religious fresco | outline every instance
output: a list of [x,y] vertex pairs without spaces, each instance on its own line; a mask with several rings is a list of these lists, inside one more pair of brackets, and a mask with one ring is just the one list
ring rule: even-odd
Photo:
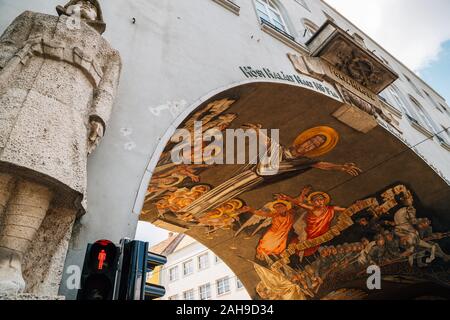
[[[368,267],[372,265],[378,266],[391,274],[402,273],[416,276],[433,266],[444,269],[450,260],[450,256],[440,247],[439,242],[450,237],[450,233],[434,232],[432,222],[426,217],[419,217],[415,207],[413,194],[403,185],[397,185],[372,198],[357,201],[347,209],[329,204],[332,200],[329,195],[323,192],[311,192],[310,187],[306,187],[296,199],[286,195],[276,195],[279,199],[255,214],[264,215],[273,219],[270,227],[261,238],[257,251],[258,262],[254,262],[254,267],[261,280],[257,287],[258,294],[264,299],[292,299],[301,300],[317,298],[329,288],[337,287],[350,281],[356,276],[364,275]],[[350,298],[360,298],[365,295],[363,290],[342,290],[323,296],[323,299]]]
[[[302,123],[295,129],[292,125],[284,132],[281,125],[279,142],[264,134],[263,142],[267,148],[277,143],[279,152],[267,154],[256,162],[236,165],[218,164],[206,164],[210,159],[225,154],[225,148],[214,146],[212,152],[204,153],[211,146],[204,141],[195,141],[195,121],[202,121],[201,134],[213,129],[223,133],[229,128],[260,131],[265,126],[255,113],[240,115],[240,111],[234,107],[237,99],[224,98],[210,101],[194,112],[180,127],[192,133],[193,139],[186,145],[180,144],[177,138],[170,141],[162,154],[147,191],[143,214],[178,226],[207,245],[209,241],[214,241],[216,248],[223,241],[232,241],[224,250],[248,264],[259,281],[253,281],[256,299],[315,300],[366,299],[369,293],[364,288],[347,285],[357,278],[367,279],[367,267],[377,264],[383,271],[383,275],[393,283],[404,281],[405,274],[412,280],[427,276],[443,278],[448,282],[450,243],[449,226],[439,224],[437,233],[432,219],[423,206],[415,207],[420,201],[407,181],[393,179],[390,185],[384,184],[368,197],[354,196],[351,191],[343,197],[341,193],[322,187],[328,181],[352,181],[363,173],[365,168],[349,153],[341,152],[337,155],[333,155],[341,146],[343,126],[330,121],[309,121],[308,125]],[[174,164],[171,157],[174,148],[192,149],[185,155],[185,163]],[[278,157],[279,169],[273,172],[271,158]],[[346,202],[335,201],[335,193]],[[311,179],[311,173],[321,178]],[[286,132],[290,138],[283,139]],[[404,278],[396,278],[400,273]]]

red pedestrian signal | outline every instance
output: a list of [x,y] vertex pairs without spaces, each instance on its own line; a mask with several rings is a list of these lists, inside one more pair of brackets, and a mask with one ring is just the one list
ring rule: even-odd
[[103,268],[104,261],[106,260],[107,255],[104,249],[102,249],[99,254],[98,257],[98,270],[102,270]]
[[116,278],[118,270],[120,253],[120,247],[116,246],[113,242],[106,240],[101,240],[89,245],[86,253],[82,276],[81,283],[81,288],[78,293],[78,300],[113,300],[116,286]]

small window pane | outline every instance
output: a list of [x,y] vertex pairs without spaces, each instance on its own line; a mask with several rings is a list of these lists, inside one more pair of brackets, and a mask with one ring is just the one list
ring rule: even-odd
[[178,279],[178,266],[176,266],[174,267],[169,269],[169,281],[172,282],[177,281]]
[[209,283],[204,285],[203,285],[199,287],[199,294],[200,300],[207,300],[211,299],[211,287]]
[[195,298],[194,294],[194,290],[192,288],[191,290],[185,291],[183,294],[184,301],[185,300],[194,300]]
[[279,9],[272,1],[264,0],[255,0],[256,7],[258,16],[262,19],[266,21],[282,31],[288,32],[288,29],[283,18],[281,13]]
[[183,263],[183,276],[187,276],[193,274],[194,270],[194,264],[192,260],[190,260],[188,261]]
[[198,268],[199,270],[203,270],[209,267],[209,257],[208,253],[207,253],[198,257]]
[[226,293],[230,292],[230,288],[229,277],[225,277],[225,278],[217,280],[216,282],[217,288],[217,293],[218,295],[222,295]]

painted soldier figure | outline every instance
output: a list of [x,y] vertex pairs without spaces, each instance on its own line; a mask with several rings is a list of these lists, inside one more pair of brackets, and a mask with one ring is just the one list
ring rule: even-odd
[[386,258],[386,242],[384,237],[382,234],[378,234],[375,238],[375,246],[371,249],[369,253],[369,257],[370,263],[375,263],[373,264],[381,265]]
[[430,220],[426,218],[422,218],[417,220],[417,224],[416,227],[419,234],[420,239],[425,239],[431,237],[433,234],[433,229]]
[[72,210],[79,215],[84,214],[86,205],[87,157],[97,146],[107,127],[117,90],[121,68],[120,54],[102,37],[105,27],[100,6],[97,0],[71,0],[67,5],[57,7],[58,16],[26,11],[15,19],[0,38],[0,215],[1,219],[0,232],[0,293],[15,293],[23,291],[25,286],[21,269],[22,257],[26,253],[51,205]]
[[384,233],[385,241],[386,252],[387,258],[391,260],[399,257],[401,253],[400,250],[400,240],[396,239],[393,233],[389,231],[385,231]]

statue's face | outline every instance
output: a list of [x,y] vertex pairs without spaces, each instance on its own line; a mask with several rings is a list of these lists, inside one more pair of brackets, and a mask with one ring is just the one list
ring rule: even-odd
[[82,19],[90,20],[95,21],[98,16],[97,8],[88,1],[80,1],[73,5],[69,6],[66,12],[70,15],[78,14],[79,13]]

